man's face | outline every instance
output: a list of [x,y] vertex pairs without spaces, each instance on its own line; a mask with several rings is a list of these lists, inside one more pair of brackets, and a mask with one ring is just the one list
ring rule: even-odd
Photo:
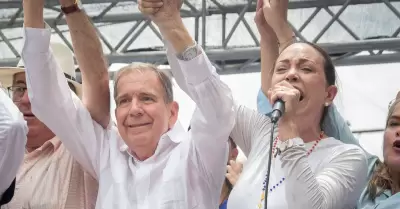
[[14,74],[14,78],[12,88],[13,90],[10,95],[15,104],[23,115],[27,123],[29,129],[28,136],[27,147],[39,147],[46,141],[51,138],[46,137],[54,134],[38,119],[33,114],[31,110],[31,104],[29,100],[27,91],[26,90],[26,83],[25,72]]
[[115,113],[119,132],[121,136],[132,151],[136,153],[135,149],[153,150],[154,151],[161,136],[171,128],[172,128],[177,119],[178,110],[178,106],[176,102],[165,103],[165,92],[163,87],[155,72],[147,70],[129,72],[119,78],[117,86],[116,107]]

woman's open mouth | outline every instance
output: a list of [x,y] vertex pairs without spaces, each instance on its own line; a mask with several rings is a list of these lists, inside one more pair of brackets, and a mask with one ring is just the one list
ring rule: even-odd
[[400,152],[400,140],[395,140],[393,144],[393,149],[394,147],[395,151]]

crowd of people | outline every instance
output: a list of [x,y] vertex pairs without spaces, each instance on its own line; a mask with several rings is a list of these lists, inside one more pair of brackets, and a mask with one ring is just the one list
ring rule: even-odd
[[[181,0],[138,0],[138,6],[140,11],[155,23],[163,36],[171,73],[181,89],[195,102],[196,106],[188,130],[178,121],[179,105],[174,99],[171,77],[167,72],[150,63],[133,63],[119,70],[114,81],[114,95],[110,96],[108,66],[94,26],[76,0],[59,0],[70,32],[74,53],[66,46],[51,41],[51,28],[45,22],[43,16],[44,0],[23,0],[24,22],[24,43],[18,67],[0,67],[0,82],[4,91],[0,90],[0,209],[89,209],[93,208],[120,209],[209,209],[213,208],[232,209],[395,209],[400,199],[400,92],[389,106],[383,143],[383,162],[362,148],[333,103],[337,92],[335,66],[327,53],[316,44],[297,41],[287,20],[288,0],[258,0],[254,20],[260,33],[261,81],[257,111],[236,103],[228,86],[222,82],[204,50],[195,42],[186,29],[180,16]],[[284,101],[285,111],[277,124],[271,121],[272,104],[278,100]],[[244,165],[235,162],[239,147],[247,158]],[[110,117],[110,99],[115,99],[116,124]],[[83,78],[81,83],[76,80],[74,58],[75,57]],[[270,171],[265,163],[271,160]]]

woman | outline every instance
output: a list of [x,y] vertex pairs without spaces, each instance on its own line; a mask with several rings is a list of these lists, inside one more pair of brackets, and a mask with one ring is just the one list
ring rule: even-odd
[[262,78],[263,90],[273,104],[278,98],[284,100],[286,110],[278,125],[278,130],[273,136],[274,143],[273,156],[268,188],[266,188],[266,179],[269,150],[269,142],[271,134],[271,123],[268,117],[243,107],[239,107],[237,114],[237,122],[231,136],[246,155],[247,159],[240,177],[230,195],[228,205],[228,209],[239,209],[264,208],[265,191],[268,191],[268,209],[283,208],[310,209],[319,208],[327,209],[354,208],[367,178],[367,160],[362,149],[354,145],[344,144],[340,141],[326,135],[320,126],[327,108],[331,105],[337,93],[335,69],[327,53],[315,45],[306,43],[293,43],[293,34],[287,22],[287,0],[270,0],[263,3],[259,1],[256,17],[258,28],[268,35],[262,36],[261,44],[269,44],[270,53],[261,52]]
[[377,166],[367,188],[364,191],[361,197],[357,209],[394,209],[399,208],[400,196],[400,129],[400,91],[394,102],[390,105],[384,133],[383,150],[384,162],[377,161]]

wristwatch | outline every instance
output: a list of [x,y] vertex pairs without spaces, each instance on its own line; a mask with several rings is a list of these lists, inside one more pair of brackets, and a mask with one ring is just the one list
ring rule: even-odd
[[77,0],[75,0],[74,4],[70,6],[65,7],[61,6],[61,9],[64,14],[65,15],[66,15],[76,12],[80,12],[82,7],[81,1]]
[[276,154],[279,155],[283,152],[295,146],[297,146],[305,143],[299,138],[295,138],[293,139],[289,139],[285,141],[279,141],[276,148]]
[[194,45],[190,46],[181,53],[176,55],[178,59],[182,60],[187,61],[191,60],[198,56],[200,53],[201,55],[201,51],[198,46],[196,42],[195,41]]

